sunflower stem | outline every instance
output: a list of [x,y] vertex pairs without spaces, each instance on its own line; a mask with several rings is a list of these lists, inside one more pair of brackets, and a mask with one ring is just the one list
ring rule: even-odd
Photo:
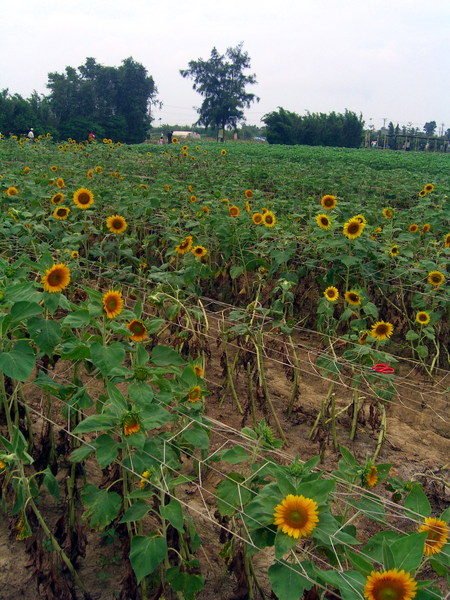
[[287,416],[289,417],[291,416],[295,401],[300,393],[299,384],[299,363],[294,344],[290,334],[288,337],[292,351],[292,360],[294,365],[293,369],[294,371],[293,384],[291,396],[290,401],[288,407]]
[[235,389],[233,378],[233,374],[237,361],[237,359],[239,354],[238,350],[235,356],[232,365],[230,365],[228,354],[226,350],[224,350],[226,362],[228,383],[234,400],[240,414],[243,415],[244,413]]
[[386,433],[387,426],[386,421],[386,412],[385,408],[383,404],[379,402],[377,402],[379,408],[381,412],[382,417],[381,418],[381,428],[379,434],[376,448],[372,459],[374,463],[375,463],[382,446]]

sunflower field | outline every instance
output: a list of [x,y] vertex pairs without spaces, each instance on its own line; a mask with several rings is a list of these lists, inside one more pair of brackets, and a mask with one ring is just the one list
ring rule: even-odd
[[126,145],[111,140],[55,143],[48,135],[33,142],[13,136],[0,139],[1,248],[0,253],[0,454],[2,598],[95,599],[203,599],[213,594],[220,599],[339,600],[438,600],[446,597],[450,581],[449,345],[450,157],[446,155],[296,146],[190,143]]

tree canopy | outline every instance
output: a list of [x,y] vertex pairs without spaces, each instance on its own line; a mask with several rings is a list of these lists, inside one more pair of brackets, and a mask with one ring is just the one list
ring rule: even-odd
[[245,121],[244,109],[250,107],[252,103],[260,100],[257,96],[246,91],[245,87],[256,83],[256,74],[244,74],[245,70],[250,68],[250,59],[247,52],[242,51],[243,42],[234,47],[229,47],[224,54],[220,54],[215,47],[212,49],[210,58],[206,61],[201,58],[189,62],[188,69],[180,70],[180,74],[185,78],[191,78],[194,82],[193,87],[204,99],[201,107],[197,109],[199,116],[197,123],[206,127],[210,126],[224,129],[227,126],[235,129],[239,122]]
[[354,112],[346,110],[344,114],[332,112],[328,114],[322,113],[308,113],[302,116],[279,107],[278,111],[274,111],[265,115],[262,120],[267,125],[267,139],[269,143],[293,145],[297,144],[345,147],[360,147],[363,137],[363,130],[364,122],[360,114],[359,118]]

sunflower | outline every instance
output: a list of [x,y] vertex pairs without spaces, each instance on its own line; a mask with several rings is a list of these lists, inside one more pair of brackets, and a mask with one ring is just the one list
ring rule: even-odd
[[170,185],[169,184],[165,184],[164,186],[164,190],[167,191],[171,190],[170,189]]
[[126,436],[131,435],[140,431],[141,427],[139,416],[135,411],[129,411],[123,416],[121,426],[122,426],[123,434]]
[[10,197],[14,196],[20,193],[16,187],[8,187],[7,191],[6,189],[6,194]]
[[389,251],[389,255],[392,256],[398,256],[399,252],[399,247],[398,245],[393,245]]
[[62,201],[64,198],[64,194],[60,192],[54,194],[51,199],[51,203],[54,205],[59,205]]
[[51,293],[61,292],[64,288],[68,286],[70,282],[70,270],[63,262],[58,264],[54,264],[50,269],[47,269],[45,274],[42,279],[42,283],[45,291]]
[[359,214],[351,218],[359,221],[365,225],[367,224],[367,220],[366,219],[363,215]]
[[226,156],[227,155],[227,151],[224,149],[223,148],[220,152],[220,153],[222,156]]
[[440,552],[448,540],[449,530],[448,524],[443,520],[431,517],[426,517],[424,523],[419,527],[418,531],[421,532],[427,531],[428,533],[426,540],[425,538],[424,554],[427,556],[431,556]]
[[426,193],[430,193],[431,192],[435,189],[434,185],[430,183],[431,184],[426,184],[423,189]]
[[109,231],[116,234],[120,234],[124,232],[127,228],[127,223],[124,217],[118,215],[114,215],[106,218],[106,225]]
[[358,343],[361,345],[365,345],[363,344],[367,343],[367,338],[369,334],[369,331],[364,331],[366,332],[363,332],[358,340]]
[[230,208],[229,206],[229,215],[232,217],[236,217],[240,214],[240,210],[239,207],[235,206],[231,206]]
[[57,178],[56,182],[56,186],[60,189],[61,189],[65,186],[65,182],[63,178]]
[[429,232],[431,228],[431,225],[428,223],[427,223],[423,225],[421,232],[423,234],[425,234]]
[[337,204],[337,200],[335,196],[327,194],[322,197],[320,202],[321,202],[322,207],[327,210],[330,210],[335,208]]
[[137,319],[134,319],[126,325],[131,334],[130,337],[131,340],[138,342],[144,341],[147,337],[147,329],[143,322]]
[[204,205],[201,208],[202,212],[205,213],[210,213],[210,208],[208,206]]
[[68,207],[62,206],[58,206],[52,213],[53,217],[59,220],[66,220],[68,217],[70,213],[70,209]]
[[367,577],[364,589],[364,597],[368,600],[411,600],[416,596],[417,584],[415,580],[407,573],[403,570],[399,571],[395,568],[387,571],[379,572],[372,571],[370,575]]
[[172,141],[171,139],[172,144],[174,144],[178,143],[178,138],[176,137],[172,137]]
[[416,313],[415,320],[416,322],[422,325],[426,325],[430,322],[430,318],[431,318],[429,313],[425,311],[419,311]]
[[195,256],[199,258],[205,257],[207,254],[207,249],[202,246],[195,246],[191,251],[194,255]]
[[253,213],[252,218],[252,220],[255,225],[259,225],[261,224],[263,219],[263,215],[260,213]]
[[110,290],[104,294],[102,298],[104,309],[108,318],[113,318],[119,315],[122,311],[124,303],[121,292],[116,290]]
[[202,391],[200,386],[197,385],[190,390],[188,394],[188,400],[191,402],[195,402],[199,400],[200,400]]
[[330,302],[332,302],[336,301],[339,297],[339,293],[336,287],[332,286],[330,286],[324,291],[324,295],[326,299]]
[[274,227],[276,223],[276,218],[272,211],[268,211],[263,214],[263,220],[262,218],[263,224],[267,227]]
[[274,524],[287,535],[296,539],[310,535],[317,525],[319,521],[318,512],[318,505],[313,499],[297,495],[288,494],[274,509]]
[[352,218],[344,224],[343,230],[343,234],[349,239],[355,239],[359,237],[362,233],[364,229],[365,224],[356,219]]
[[187,188],[189,192],[190,193],[192,194],[194,190],[193,186],[192,185],[188,185],[188,188]]
[[409,227],[409,232],[414,233],[416,233],[418,231],[419,227],[417,224],[411,224]]
[[197,199],[198,198],[194,195],[191,195],[190,197],[190,201],[193,203],[195,203]]
[[75,259],[78,258],[79,258],[79,252],[76,250],[75,250],[71,252],[71,258]]
[[103,167],[99,165],[97,165],[96,167],[95,165],[94,171],[99,174],[102,173],[103,169]]
[[188,150],[188,146],[187,145],[183,145],[182,147],[182,151],[185,152],[189,151]]
[[252,199],[253,195],[253,191],[249,189],[246,189],[244,193],[246,199]]
[[193,368],[193,370],[196,376],[201,377],[203,377],[204,373],[204,372],[203,368],[199,365],[194,365]]
[[189,152],[183,151],[182,154],[183,157],[186,158],[189,156],[188,153]]
[[419,197],[425,197],[427,193],[425,190],[421,190],[419,193]]
[[380,341],[391,337],[393,333],[394,329],[392,324],[388,322],[378,321],[372,327],[370,332],[370,336]]
[[149,482],[148,479],[151,473],[151,471],[149,470],[147,470],[142,473],[141,478],[138,485],[139,489],[144,489]]
[[245,202],[245,210],[248,214],[251,210],[251,206],[249,201],[247,199]]
[[445,280],[445,276],[442,272],[435,270],[437,271],[431,271],[428,276],[427,281],[432,285],[436,287],[437,287],[443,284]]
[[94,176],[94,172],[93,170],[89,170],[86,172],[86,176],[89,178],[93,178]]
[[374,465],[368,465],[363,474],[363,485],[366,485],[371,488],[375,486],[378,481],[378,471],[376,466]]
[[192,236],[188,236],[178,244],[175,248],[176,252],[181,255],[182,255],[190,251],[192,246],[192,242],[193,240]]
[[31,167],[27,166],[23,168],[22,173],[27,174],[30,172],[30,168]]
[[351,290],[346,292],[345,291],[344,297],[347,302],[352,305],[356,306],[361,305],[361,296],[356,292]]
[[84,188],[80,188],[73,194],[73,200],[76,205],[81,209],[86,209],[90,207],[94,202],[94,195],[92,191],[88,189]]
[[383,216],[387,219],[389,219],[393,218],[394,212],[392,208],[384,208],[382,211]]
[[444,238],[444,247],[449,248],[450,248],[450,233],[448,233]]
[[58,167],[56,166],[51,166],[50,169],[52,172],[56,172],[58,169]]
[[331,221],[327,215],[325,214],[320,214],[316,216],[316,222],[319,227],[325,230],[329,229],[331,225]]

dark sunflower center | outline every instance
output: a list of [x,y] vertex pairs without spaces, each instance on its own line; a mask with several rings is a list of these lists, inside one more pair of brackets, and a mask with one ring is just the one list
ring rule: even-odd
[[116,298],[112,297],[107,299],[106,305],[109,311],[112,311],[116,309],[118,305],[117,300]]
[[355,234],[359,232],[360,228],[360,223],[356,221],[357,222],[351,222],[348,227],[348,233],[353,234]]
[[433,274],[431,278],[434,283],[440,283],[441,281],[441,277],[439,275],[435,274],[434,276]]
[[359,296],[357,294],[353,293],[352,292],[349,296],[350,301],[354,302],[358,302],[359,300]]
[[123,225],[123,224],[122,220],[118,219],[115,219],[112,224],[115,229],[120,229]]
[[324,226],[328,225],[328,219],[324,217],[322,217],[321,220],[322,225],[326,225]]
[[265,219],[265,220],[267,224],[271,224],[273,223],[273,219],[272,216],[268,215],[267,215]]
[[53,271],[53,272],[49,274],[48,279],[47,279],[49,284],[53,286],[56,286],[60,284],[62,280],[62,273],[59,271]]
[[382,580],[380,583],[381,585],[375,587],[373,591],[373,595],[376,600],[404,600],[404,595],[405,589],[401,582],[393,580]]
[[419,321],[425,322],[427,319],[427,315],[423,313],[419,313],[418,317],[419,319]]
[[60,216],[65,216],[66,214],[66,210],[64,209],[58,209],[57,211],[57,215]]
[[304,512],[298,508],[293,510],[292,510],[286,515],[286,519],[287,523],[293,527],[300,527],[304,526],[308,519],[308,515],[305,510]]
[[85,192],[83,192],[78,195],[78,202],[81,204],[88,204],[90,200],[90,195]]
[[146,331],[145,326],[141,323],[137,321],[135,321],[130,324],[130,331],[135,335],[141,335],[145,333]]
[[376,333],[379,335],[386,335],[388,332],[388,328],[386,325],[382,324],[377,326]]

